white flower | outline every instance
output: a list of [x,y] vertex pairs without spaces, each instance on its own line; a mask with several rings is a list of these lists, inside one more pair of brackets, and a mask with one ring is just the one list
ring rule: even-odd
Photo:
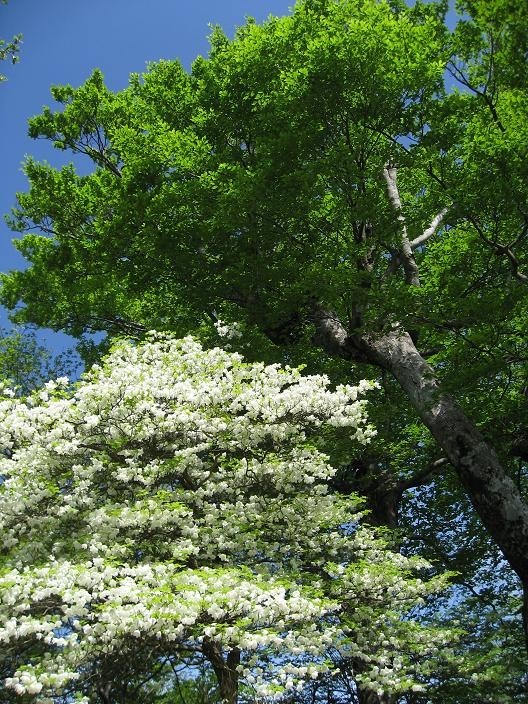
[[[394,656],[412,636],[414,653],[426,653],[441,641],[440,633],[419,635],[415,623],[398,618],[443,581],[424,583],[409,576],[425,563],[393,553],[368,528],[342,529],[359,524],[361,509],[360,500],[331,493],[327,484],[336,471],[321,449],[324,434],[368,442],[374,431],[367,425],[365,402],[357,398],[374,386],[369,382],[330,389],[329,379],[274,365],[245,364],[240,356],[217,348],[205,351],[192,337],[179,340],[154,334],[147,342],[136,347],[120,342],[101,366],[94,366],[71,392],[52,393],[68,380],[55,380],[27,401],[6,399],[0,403],[0,440],[13,454],[0,457],[0,502],[9,509],[0,512],[0,541],[4,554],[0,579],[0,642],[10,648],[35,637],[43,655],[10,674],[4,684],[18,694],[60,696],[64,689],[81,694],[102,653],[125,671],[131,639],[137,657],[158,658],[156,648],[169,649],[188,664],[204,638],[245,651],[239,672],[259,692],[277,695],[276,682],[289,691],[326,671],[325,654],[329,646],[369,660],[374,686],[409,687],[409,668]],[[340,622],[340,613],[351,603],[358,620],[353,629]],[[217,330],[236,337],[241,330],[218,322]],[[266,668],[258,665],[265,653]],[[396,636],[386,635],[392,624]]]
[[217,320],[214,324],[214,328],[215,327],[219,336],[228,339],[234,339],[242,337],[242,332],[238,323],[225,323],[221,320]]

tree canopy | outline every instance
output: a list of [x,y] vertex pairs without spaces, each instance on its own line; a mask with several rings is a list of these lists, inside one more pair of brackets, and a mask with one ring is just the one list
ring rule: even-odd
[[[19,694],[42,694],[46,702],[68,693],[77,701],[134,702],[147,691],[155,695],[156,669],[168,663],[192,667],[201,653],[217,676],[223,702],[238,702],[238,676],[250,694],[275,698],[328,670],[325,654],[330,648],[362,663],[356,681],[380,693],[423,689],[412,673],[427,670],[425,657],[453,641],[454,632],[423,628],[402,617],[428,593],[443,588],[443,579],[421,580],[428,563],[393,552],[368,528],[357,525],[362,515],[357,497],[328,492],[327,482],[335,472],[321,447],[332,447],[344,433],[358,443],[367,443],[374,432],[365,420],[365,402],[357,397],[373,386],[369,381],[330,390],[328,378],[301,375],[296,369],[242,363],[240,356],[217,348],[205,351],[191,338],[153,340],[137,347],[120,343],[100,367],[95,365],[71,393],[64,392],[64,378],[48,384],[23,402],[5,395],[0,407],[3,448],[8,452],[1,462],[2,550],[0,581],[0,637],[8,659],[19,665],[5,684]],[[131,683],[142,675],[146,681],[134,691]]]
[[[89,175],[27,159],[29,185],[10,221],[24,236],[16,245],[30,263],[26,270],[2,275],[1,301],[16,311],[14,318],[63,330],[79,337],[96,330],[109,333],[103,349],[116,334],[140,340],[149,328],[197,336],[208,346],[223,341],[250,359],[306,365],[310,373],[325,372],[335,384],[375,374],[383,390],[370,412],[379,433],[367,448],[343,448],[331,491],[364,494],[372,523],[403,530],[402,552],[425,552],[439,567],[459,570],[457,597],[432,607],[438,617],[464,614],[468,631],[459,656],[471,655],[472,665],[444,671],[441,689],[406,701],[523,701],[527,682],[521,613],[528,630],[528,579],[527,432],[528,208],[526,184],[528,158],[527,34],[523,5],[505,0],[460,2],[456,29],[446,28],[446,3],[416,3],[411,9],[401,0],[299,0],[290,15],[258,25],[250,20],[230,40],[218,27],[212,32],[210,56],[197,58],[189,73],[176,61],[159,61],[116,94],[108,90],[98,70],[81,87],[57,86],[51,90],[57,105],[30,120],[30,134],[91,161]],[[83,343],[87,360],[95,359],[99,351]]]

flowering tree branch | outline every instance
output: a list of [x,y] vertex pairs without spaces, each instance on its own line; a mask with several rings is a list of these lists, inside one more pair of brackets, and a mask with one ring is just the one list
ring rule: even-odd
[[[101,366],[95,366],[71,391],[65,378],[52,381],[24,402],[5,390],[0,400],[0,444],[11,452],[1,458],[0,512],[0,641],[10,655],[11,673],[4,686],[20,695],[39,695],[39,701],[56,702],[67,696],[85,704],[101,686],[108,701],[115,701],[120,674],[126,679],[130,659],[154,671],[169,652],[191,667],[198,651],[206,657],[217,677],[224,702],[235,704],[240,678],[260,696],[279,696],[328,671],[324,656],[331,644],[373,665],[357,675],[357,683],[381,693],[420,689],[409,661],[392,658],[395,649],[411,647],[423,657],[454,636],[450,631],[431,632],[402,617],[424,595],[445,585],[443,577],[424,584],[412,574],[427,563],[395,554],[361,522],[361,500],[328,491],[329,480],[336,472],[322,446],[331,447],[343,435],[367,444],[375,431],[367,424],[363,394],[374,386],[369,382],[330,389],[326,377],[303,376],[295,369],[244,363],[240,356],[218,349],[204,350],[191,337],[180,340],[155,336],[138,346],[120,342]],[[114,676],[101,678],[96,670],[106,662]]]

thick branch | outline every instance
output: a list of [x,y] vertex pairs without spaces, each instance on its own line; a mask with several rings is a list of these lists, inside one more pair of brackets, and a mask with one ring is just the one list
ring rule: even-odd
[[504,253],[507,257],[510,262],[511,266],[511,272],[514,278],[523,283],[528,283],[528,276],[523,273],[519,271],[519,264],[517,259],[510,248],[511,247],[507,247],[497,246],[497,253]]
[[228,653],[227,658],[224,658],[219,644],[205,636],[202,646],[202,652],[212,665],[214,671],[218,681],[223,704],[236,704],[238,697],[238,676],[237,667],[240,662],[240,650],[234,646]]
[[[484,235],[481,228],[476,227],[477,231],[482,240],[499,255],[505,255],[510,262],[512,275],[519,281],[523,283],[528,283],[528,275],[519,271],[519,264],[510,246],[498,245]],[[444,179],[435,172],[431,164],[427,164],[426,170],[429,176],[447,192],[450,190]],[[383,135],[387,140],[407,154],[411,154],[410,150],[387,132],[380,130],[379,133]],[[400,255],[396,255],[391,261],[387,269],[386,275],[395,273],[402,262],[400,260]],[[475,226],[475,219],[470,216],[466,213],[465,217]],[[463,208],[458,204],[460,211],[463,212]]]
[[387,184],[388,193],[389,199],[396,213],[396,218],[399,224],[401,235],[401,260],[405,273],[405,280],[410,285],[419,286],[419,279],[418,268],[412,252],[412,248],[408,236],[405,218],[403,214],[401,201],[396,181],[397,173],[397,168],[388,164],[383,168],[383,175]]
[[317,331],[313,340],[331,354],[353,361],[367,362],[392,373],[423,422],[437,441],[455,470],[475,509],[488,531],[523,582],[524,587],[528,590],[528,508],[515,484],[504,470],[493,448],[488,445],[479,431],[453,399],[441,391],[434,371],[419,354],[409,334],[400,327],[378,335],[349,336],[336,314],[319,306],[313,316]]
[[433,236],[437,230],[443,219],[448,211],[447,207],[441,210],[433,219],[430,224],[428,228],[426,228],[422,234],[413,240],[410,243],[413,250],[420,246]]
[[315,327],[315,333],[313,339],[314,344],[323,349],[330,355],[340,357],[354,361],[367,361],[362,356],[359,350],[354,347],[354,339],[348,332],[335,312],[326,308],[319,303],[315,303],[312,310],[312,321]]

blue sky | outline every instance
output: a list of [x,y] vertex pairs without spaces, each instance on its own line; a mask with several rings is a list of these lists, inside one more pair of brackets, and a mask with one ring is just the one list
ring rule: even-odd
[[[9,78],[0,87],[0,214],[6,214],[15,204],[15,192],[26,190],[26,180],[21,171],[21,163],[27,154],[54,164],[61,164],[60,155],[48,142],[31,140],[27,135],[27,118],[41,112],[43,105],[53,105],[49,90],[52,84],[81,85],[95,67],[102,69],[110,89],[117,90],[127,86],[129,73],[144,71],[147,63],[155,60],[179,58],[187,68],[195,57],[208,51],[209,24],[220,24],[230,36],[247,14],[261,20],[272,14],[281,16],[288,13],[292,0],[162,0],[34,0],[9,0],[8,6],[0,5],[0,36],[7,39],[18,33],[24,34],[20,62],[13,67],[4,61],[0,69]],[[2,219],[0,223],[0,271],[24,267],[24,261],[11,244],[13,234]],[[71,344],[66,336],[43,332],[39,335],[51,348],[60,349]],[[0,308],[0,326],[7,325],[7,312]]]

